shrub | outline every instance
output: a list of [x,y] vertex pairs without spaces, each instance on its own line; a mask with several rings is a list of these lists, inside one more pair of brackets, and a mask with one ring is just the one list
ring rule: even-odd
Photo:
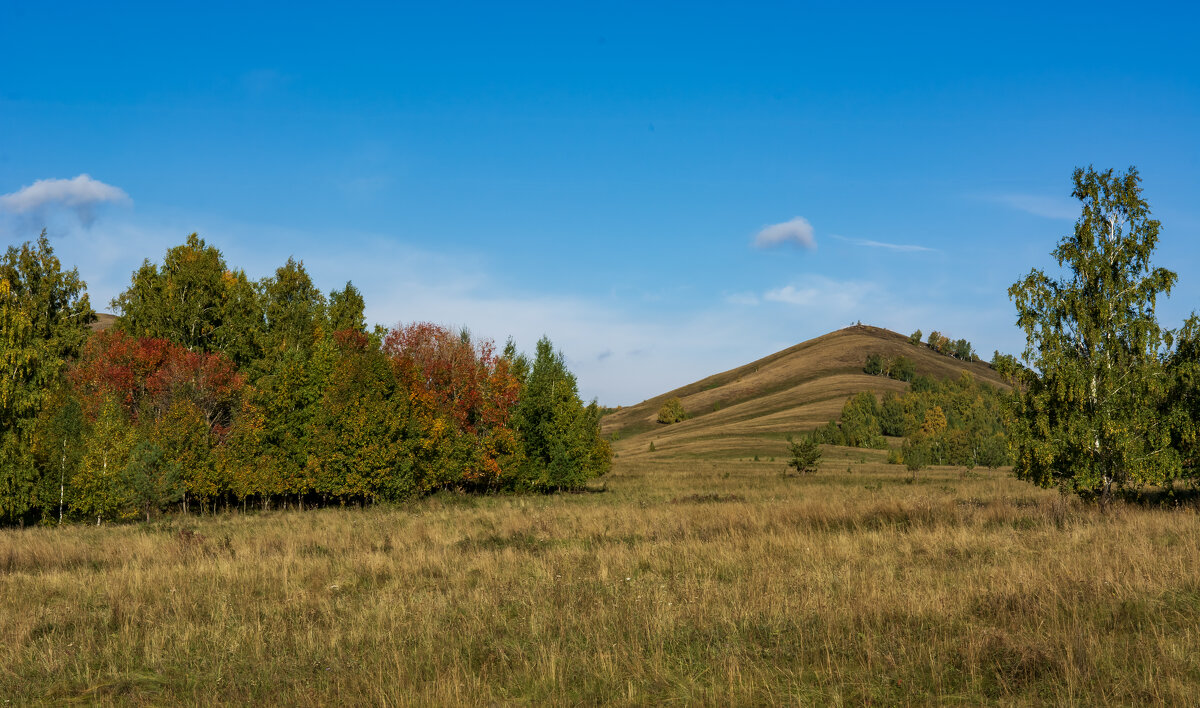
[[679,398],[675,397],[670,399],[663,404],[658,413],[658,422],[662,424],[671,424],[685,420],[688,416]]
[[880,375],[885,373],[885,362],[883,356],[873,353],[867,356],[864,368],[864,372],[869,375]]
[[794,468],[798,474],[812,474],[818,472],[818,463],[821,457],[821,451],[813,435],[806,435],[797,440],[793,439],[792,436],[788,436],[791,458],[788,462],[788,466]]

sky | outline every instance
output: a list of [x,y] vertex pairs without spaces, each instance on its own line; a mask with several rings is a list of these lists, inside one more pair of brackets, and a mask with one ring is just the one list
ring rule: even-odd
[[1025,347],[1006,289],[1034,267],[1055,269],[1049,253],[1079,215],[1070,193],[1074,167],[1139,168],[1146,198],[1163,227],[1155,262],[1179,273],[1178,286],[1158,313],[1172,327],[1200,304],[1200,62],[1194,32],[1200,12],[1187,4],[947,3],[327,3],[31,3],[0,0],[0,237],[7,246],[35,238],[44,226],[63,264],[78,267],[98,311],[127,286],[134,268],[197,232],[252,278],[267,276],[294,255],[326,293],[351,281],[363,292],[372,324],[433,320],[530,351],[543,334],[564,352],[585,398],[624,406],[859,321],[908,334],[917,328],[969,339],[984,358]]

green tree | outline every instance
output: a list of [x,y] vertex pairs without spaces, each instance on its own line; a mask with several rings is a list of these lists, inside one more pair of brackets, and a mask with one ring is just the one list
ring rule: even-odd
[[913,345],[917,345],[921,344],[922,336],[922,331],[918,329],[912,333],[908,339],[909,343]]
[[138,339],[147,337],[166,339],[198,352],[223,352],[241,368],[258,358],[258,340],[263,324],[258,292],[242,271],[230,271],[220,251],[193,233],[181,245],[168,249],[160,267],[147,260],[132,274],[130,286],[112,301],[111,306],[121,314],[114,327]]
[[1175,347],[1168,362],[1168,394],[1160,410],[1161,419],[1171,428],[1172,446],[1180,456],[1181,474],[1196,483],[1200,475],[1200,319],[1194,313],[1176,334]]
[[134,513],[143,515],[148,523],[151,519],[151,514],[160,511],[169,505],[182,499],[185,492],[185,484],[180,466],[168,458],[163,449],[152,440],[142,440],[133,447],[120,479],[129,507],[128,517]]
[[884,374],[886,370],[886,364],[884,359],[880,354],[872,353],[867,355],[864,367],[864,373],[874,376]]
[[124,483],[123,473],[135,443],[135,434],[122,406],[114,397],[110,396],[105,398],[94,420],[86,426],[82,459],[71,485],[75,493],[70,502],[72,509],[89,518],[95,517],[98,526],[104,518],[115,520],[131,506],[130,494]]
[[[274,276],[263,281],[261,288],[265,318],[265,336],[264,347],[270,358],[294,351],[308,354],[325,332],[326,301],[321,291],[315,287],[302,262],[290,257],[285,265],[277,269]],[[356,291],[350,292],[342,291],[339,297],[339,316],[348,319],[352,316],[352,304],[349,299]]]
[[366,333],[365,312],[365,301],[360,292],[351,282],[347,282],[344,288],[339,291],[335,290],[330,293],[328,307],[329,329],[330,333],[348,330],[361,333]]
[[83,454],[84,416],[80,402],[67,385],[59,385],[43,409],[37,421],[34,439],[34,454],[41,477],[35,505],[42,509],[43,520],[53,515],[60,524],[63,520],[67,494],[67,483],[75,476]]
[[385,356],[359,332],[344,337],[340,355],[325,385],[321,402],[313,418],[309,464],[313,469],[314,491],[344,502],[349,499],[374,500],[383,497],[403,497],[414,492],[411,448],[418,437],[409,430],[408,396],[397,390],[397,383]]
[[893,392],[888,391],[883,397],[878,416],[882,434],[887,436],[900,437],[904,436],[907,432],[905,425],[905,411],[902,399]]
[[153,422],[152,428],[142,438],[153,440],[164,465],[179,470],[178,480],[181,484],[180,495],[185,513],[189,510],[189,502],[198,502],[202,510],[206,508],[209,502],[228,488],[228,484],[221,476],[222,470],[217,466],[213,454],[213,442],[209,426],[203,413],[192,401],[180,399],[173,402],[164,414]]
[[843,407],[841,418],[841,431],[846,445],[854,447],[872,447],[879,448],[885,446],[878,417],[878,403],[873,392],[860,392],[851,398]]
[[199,351],[212,351],[216,349],[216,332],[220,326],[226,264],[219,250],[206,244],[196,233],[191,233],[185,243],[167,250],[161,269],[147,258],[133,275],[130,286],[110,303],[122,314],[114,327],[136,337],[151,337],[168,339]]
[[888,368],[890,377],[905,382],[912,382],[916,375],[916,371],[914,362],[905,356],[897,356],[890,364]]
[[1167,484],[1181,472],[1181,458],[1172,446],[1170,425],[1159,414],[1169,383],[1164,364],[1167,342],[1154,314],[1158,295],[1170,293],[1176,274],[1150,265],[1160,226],[1142,197],[1138,173],[1133,167],[1123,174],[1076,168],[1072,195],[1083,207],[1073,233],[1062,238],[1053,254],[1064,276],[1055,279],[1036,269],[1009,288],[1027,344],[1022,357],[1027,366],[1014,372],[1016,388],[1010,432],[1016,455],[1014,470],[1018,477],[1046,487],[1055,483],[1085,496],[1107,500],[1116,492],[1149,484]]
[[674,397],[664,402],[658,413],[657,419],[660,424],[671,424],[683,421],[689,417],[679,398]]
[[0,368],[5,374],[0,380],[0,519],[24,521],[25,515],[34,509],[40,477],[33,455],[33,440],[37,416],[60,380],[68,358],[77,354],[88,333],[88,325],[96,318],[76,270],[63,271],[43,231],[36,244],[25,243],[19,248],[10,246],[0,263]]
[[575,377],[567,368],[562,354],[555,351],[549,339],[544,337],[538,343],[533,364],[513,417],[514,425],[523,444],[525,455],[524,482],[531,488],[546,491],[580,488],[591,478],[605,474],[611,465],[611,448],[600,435],[599,425],[600,411],[595,402],[585,406],[578,395]]
[[812,435],[804,435],[798,439],[788,436],[789,449],[791,458],[788,462],[788,466],[794,468],[798,474],[812,474],[818,471],[818,464],[821,457],[821,452],[818,444]]

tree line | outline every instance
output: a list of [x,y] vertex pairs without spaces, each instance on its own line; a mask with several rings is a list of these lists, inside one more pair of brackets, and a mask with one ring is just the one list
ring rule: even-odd
[[[965,339],[952,340],[939,331],[933,330],[928,336],[925,345],[934,352],[969,362],[980,360],[971,343]],[[914,345],[921,345],[923,334],[919,328],[910,335],[909,342]]]
[[0,267],[0,362],[6,370],[0,389],[0,520],[10,523],[43,520],[148,518],[168,510],[207,511],[229,506],[292,507],[399,500],[447,488],[481,493],[505,490],[552,491],[577,488],[609,469],[612,451],[599,434],[600,408],[580,400],[575,379],[548,338],[538,342],[532,360],[509,342],[500,350],[490,341],[428,322],[367,330],[362,296],[351,283],[326,295],[313,284],[302,263],[291,258],[271,276],[254,282],[195,234],[167,252],[161,265],[146,261],[112,304],[120,314],[111,330],[88,335],[95,316],[76,270],[63,271],[44,234],[36,242],[9,249]]

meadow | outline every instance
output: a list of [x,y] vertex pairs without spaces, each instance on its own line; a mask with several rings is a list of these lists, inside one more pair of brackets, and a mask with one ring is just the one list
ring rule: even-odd
[[485,496],[442,494],[399,506],[164,518],[145,524],[0,530],[0,699],[6,704],[466,704],[517,703],[893,705],[898,704],[968,704],[1178,705],[1191,703],[1200,688],[1200,521],[1196,507],[1115,505],[1105,510],[1016,481],[1006,470],[935,468],[915,475],[882,463],[882,452],[830,448],[816,476],[784,476],[783,460],[618,457],[611,473],[582,494]]

